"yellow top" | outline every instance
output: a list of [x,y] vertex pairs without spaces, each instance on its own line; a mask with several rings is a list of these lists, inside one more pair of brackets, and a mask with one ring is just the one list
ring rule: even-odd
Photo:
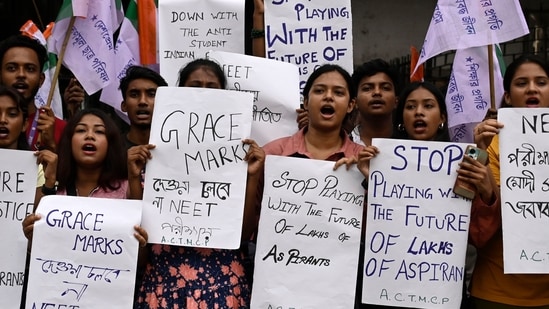
[[[531,274],[504,274],[503,269],[503,242],[502,231],[501,226],[496,233],[488,241],[485,246],[478,248],[478,255],[471,283],[471,295],[477,298],[499,303],[516,306],[543,306],[549,305],[549,274],[545,275]],[[496,135],[488,148],[490,167],[498,185],[500,184],[499,143],[499,139]],[[511,227],[506,227],[506,231],[510,228]]]

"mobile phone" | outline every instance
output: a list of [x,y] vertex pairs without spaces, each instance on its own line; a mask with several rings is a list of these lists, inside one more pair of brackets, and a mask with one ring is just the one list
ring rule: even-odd
[[[457,177],[452,191],[456,194],[469,199],[473,199],[476,193],[476,188],[472,185],[468,183],[461,181]],[[476,160],[482,164],[486,164],[488,159],[488,155],[486,151],[475,146],[469,145],[465,151],[465,155],[470,157]]]

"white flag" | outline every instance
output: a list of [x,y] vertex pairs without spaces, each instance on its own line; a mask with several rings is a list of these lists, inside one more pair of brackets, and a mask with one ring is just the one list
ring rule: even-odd
[[[488,48],[483,46],[457,50],[455,56],[451,75],[446,96],[446,103],[448,114],[448,125],[451,127],[461,124],[482,121],[487,111],[491,107],[490,98]],[[503,86],[503,79],[494,47],[494,75],[495,99],[494,106],[498,105],[504,93]]]
[[[112,83],[116,78],[114,59],[115,59],[115,43],[113,39],[113,33],[119,27],[118,19],[117,2],[114,0],[95,0],[89,2],[88,12],[86,18],[77,17],[72,29],[69,29],[70,33],[70,38],[67,44],[63,60],[63,64],[72,71],[75,76],[82,85],[86,92],[92,94]],[[54,41],[53,46],[49,46],[50,50],[58,55],[60,54],[65,36],[70,22],[70,18],[64,18],[57,21],[52,34]],[[66,0],[63,6],[67,4]]]
[[518,0],[438,0],[420,55],[416,68],[430,58],[445,51],[453,49],[463,49],[471,47],[494,44],[509,41],[530,33]]
[[139,65],[139,39],[137,31],[129,19],[125,18],[120,28],[119,36],[116,43],[115,50],[115,78],[112,83],[106,86],[101,93],[100,101],[112,106],[123,119],[127,121],[127,117],[125,113],[121,111],[121,103],[123,99],[122,93],[119,89],[120,79],[126,75],[127,68],[133,65]]

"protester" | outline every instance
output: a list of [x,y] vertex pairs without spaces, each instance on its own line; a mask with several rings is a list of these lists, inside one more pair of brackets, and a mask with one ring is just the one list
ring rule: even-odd
[[[28,124],[28,105],[24,99],[17,90],[0,84],[0,148],[6,149],[31,150],[26,138],[25,131]],[[41,186],[44,182],[44,177],[42,168],[40,166],[37,181],[37,186]]]
[[[149,258],[142,284],[139,290],[135,308],[249,308],[251,289],[249,285],[244,265],[244,253],[240,250],[202,248],[153,244],[150,245]],[[248,173],[246,199],[242,237],[244,241],[249,240],[251,232],[255,229],[254,223],[256,219],[255,206],[256,189],[262,169],[264,159],[264,155],[260,147],[252,140],[244,140],[243,143],[250,145],[248,152],[244,159],[248,164]],[[215,62],[204,59],[196,59],[189,63],[180,71],[178,85],[184,87],[196,87],[222,89],[226,88],[226,80],[222,70]],[[142,155],[143,163],[152,158],[149,152]]]
[[298,157],[334,161],[345,158],[355,157],[363,147],[351,141],[343,129],[343,124],[353,109],[355,104],[354,94],[355,90],[352,79],[348,72],[336,64],[325,64],[316,69],[309,77],[304,88],[304,107],[308,112],[308,125],[292,136],[285,137],[269,142],[263,147],[266,154]]
[[[371,145],[372,138],[390,138],[393,134],[393,114],[397,104],[397,83],[398,79],[397,72],[385,61],[381,59],[374,59],[364,63],[355,69],[352,76],[354,84],[356,88],[356,103],[355,112],[358,118],[349,124],[351,127],[349,136],[354,142],[364,146]],[[362,240],[359,261],[359,273],[357,283],[355,306],[358,308],[369,308],[373,306],[361,304],[362,292],[362,275],[364,244]],[[364,216],[363,222],[366,221]],[[352,126],[358,124],[353,128]]]
[[[150,149],[155,148],[149,142],[150,132],[157,88],[161,86],[167,86],[167,83],[161,75],[149,68],[142,66],[130,66],[126,71],[124,76],[120,81],[120,89],[122,94],[123,100],[121,104],[121,110],[127,114],[130,123],[128,131],[122,135],[128,155],[128,163],[129,197],[135,199],[142,199],[142,193],[144,180],[145,166],[146,158],[150,158]],[[135,298],[139,287],[140,287],[145,268],[146,258],[142,258],[139,262],[136,274],[135,291]],[[132,195],[133,191],[137,196]],[[137,187],[132,189],[132,185]]]
[[25,131],[27,124],[28,111],[26,103],[21,96],[15,89],[1,85],[0,86],[0,148],[7,149],[30,150],[30,149],[25,136]]
[[[126,160],[120,135],[114,122],[103,111],[92,109],[79,111],[74,117],[69,120],[61,138],[57,154],[47,149],[36,152],[37,160],[44,167],[44,183],[36,195],[35,210],[44,195],[64,195],[122,199],[128,198],[128,186]],[[32,236],[34,223],[42,217],[34,213],[27,216],[23,221],[23,231],[29,242],[29,250],[32,246]],[[138,241],[141,248],[145,247],[147,240],[147,232],[139,226],[135,226],[134,236]]]
[[[427,82],[413,82],[404,89],[399,98],[399,103],[394,116],[396,125],[394,136],[401,139],[450,142],[448,127],[448,116],[444,96],[436,86]],[[460,179],[473,185],[477,190],[477,194],[473,203],[486,201],[492,204],[495,198],[493,177],[488,167],[469,157],[464,155],[464,163],[460,164],[458,171]],[[379,153],[379,149],[374,146],[367,146],[359,155],[358,167],[366,177],[369,171],[369,161]],[[462,309],[468,306],[466,286],[464,286]],[[363,308],[381,308],[384,306],[363,305]]]
[[[0,43],[0,58],[1,62],[0,71],[0,83],[7,85],[12,87],[21,93],[28,105],[29,117],[31,123],[27,126],[26,133],[31,149],[34,150],[45,148],[55,151],[59,142],[62,132],[66,123],[62,120],[55,117],[51,108],[47,106],[41,107],[37,115],[34,100],[39,88],[44,81],[45,76],[42,70],[47,59],[47,51],[38,41],[23,35],[15,35],[6,39]],[[35,136],[32,140],[28,139],[31,135]]]
[[356,98],[356,108],[358,111],[358,125],[351,131],[351,137],[353,141],[362,145],[370,145],[372,138],[390,138],[393,134],[393,114],[397,106],[397,100],[398,76],[396,71],[385,61],[381,59],[374,59],[363,64],[356,68],[352,76],[357,89]]
[[[36,153],[38,162],[44,166],[44,174],[45,182],[41,189],[38,200],[45,195],[64,195],[123,199],[127,198],[128,188],[126,160],[117,128],[110,118],[103,111],[92,109],[81,111],[69,121],[62,136],[58,154],[48,150],[42,150]],[[39,214],[30,214],[23,222],[23,230],[26,237],[31,241],[34,223],[41,218]],[[147,234],[141,227],[135,226],[135,237],[143,247],[146,243]]]
[[[356,91],[354,95],[356,98],[356,104],[355,109],[347,119],[344,125],[344,130],[349,133],[352,140],[361,145],[371,145],[371,138],[390,138],[393,134],[393,121],[392,117],[397,105],[398,75],[396,71],[384,60],[377,58],[364,63],[356,68],[352,76]],[[296,109],[298,128],[301,128],[307,125],[307,110],[303,108]]]
[[354,97],[355,89],[352,78],[346,70],[336,64],[325,64],[313,71],[306,82],[303,92],[304,100],[304,108],[307,112],[307,125],[291,136],[280,138],[270,142],[263,146],[266,155],[275,155],[331,161],[336,161],[335,169],[343,164],[348,164],[356,162],[356,158],[363,147],[351,140],[343,128],[344,123],[354,109],[355,101]]
[[123,98],[121,105],[121,110],[127,114],[130,124],[129,130],[124,136],[127,150],[133,146],[148,144],[155,100],[156,91],[158,87],[164,86],[168,85],[164,78],[154,71],[146,67],[140,66],[131,66],[126,70],[126,74],[120,81],[120,88]]
[[[126,157],[123,151],[123,146],[117,128],[111,119],[103,111],[93,109],[79,111],[69,122],[61,138],[58,154],[48,150],[37,151],[37,161],[44,166],[45,183],[42,187],[40,197],[47,195],[64,195],[123,199],[127,198],[128,190]],[[23,221],[23,231],[30,241],[34,222],[41,217],[36,214],[31,214]],[[146,233],[142,228],[136,227],[136,237],[142,245],[146,245]]]
[[441,141],[450,142],[448,127],[448,117],[443,94],[440,91],[435,85],[427,82],[413,82],[404,89],[399,98],[399,103],[396,110],[395,117],[395,121],[397,129],[394,133],[395,138],[416,140],[435,141]]
[[[549,308],[549,274],[504,274],[503,263],[503,245],[501,207],[501,202],[498,198],[494,203],[474,203],[470,227],[470,240],[477,247],[478,253],[477,261],[473,274],[471,288],[471,293],[476,308]],[[536,56],[524,55],[515,60],[507,67],[503,82],[505,103],[502,107],[506,108],[535,107],[549,107],[549,67],[546,62]],[[489,156],[489,166],[499,187],[500,183],[499,130],[505,125],[492,118],[488,118],[474,128],[475,141],[479,147],[487,149]]]
[[[13,88],[2,85],[0,85],[0,148],[5,149],[30,150],[26,137],[25,131],[27,125],[28,109],[28,104],[20,94]],[[23,284],[22,293],[22,308],[24,308],[27,281],[25,277]],[[37,186],[41,186],[44,182],[42,169],[40,167],[38,177]],[[29,258],[28,253],[27,255],[25,265],[25,270],[28,270]]]
[[207,59],[200,58],[188,63],[185,67],[180,70],[177,85],[179,87],[195,87],[202,88],[225,89],[227,81],[224,73],[221,67],[216,63]]

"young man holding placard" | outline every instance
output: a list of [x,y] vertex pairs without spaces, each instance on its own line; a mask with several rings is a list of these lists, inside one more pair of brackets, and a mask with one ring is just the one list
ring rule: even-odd
[[120,88],[123,98],[121,105],[121,110],[127,113],[130,123],[129,131],[124,136],[125,143],[127,149],[133,146],[148,144],[153,112],[155,101],[156,89],[161,86],[167,86],[165,79],[156,72],[146,67],[138,66],[131,66],[126,70],[126,74],[120,81]]

